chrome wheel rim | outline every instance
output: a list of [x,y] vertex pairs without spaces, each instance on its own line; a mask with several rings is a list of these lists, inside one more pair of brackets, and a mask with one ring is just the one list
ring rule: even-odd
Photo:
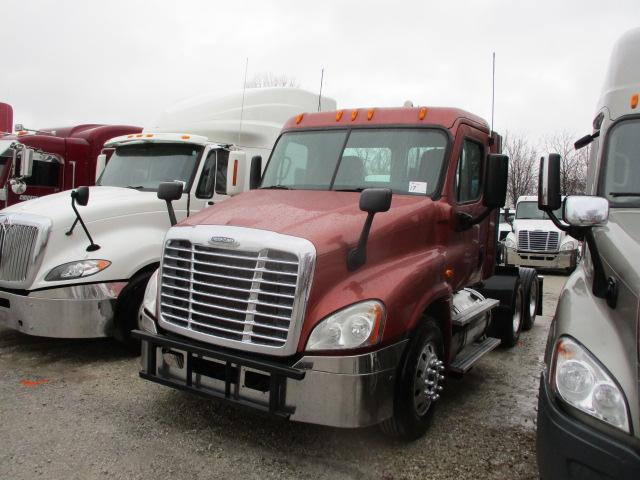
[[536,278],[534,278],[531,286],[529,300],[529,319],[533,319],[536,315],[538,295],[538,282]]
[[437,348],[434,342],[430,341],[424,345],[418,358],[413,387],[414,407],[418,416],[425,415],[433,403],[439,399],[439,394],[442,390],[441,384],[444,379],[444,375],[442,375],[444,368],[443,362],[437,358]]
[[516,292],[515,304],[512,322],[513,333],[516,334],[519,332],[521,324],[522,306],[522,288],[523,287],[519,286]]

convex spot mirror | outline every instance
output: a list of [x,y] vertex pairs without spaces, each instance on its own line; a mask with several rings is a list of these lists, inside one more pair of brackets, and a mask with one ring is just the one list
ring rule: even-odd
[[261,183],[262,177],[262,158],[260,155],[252,156],[250,170],[250,189],[257,189]]
[[603,225],[608,221],[609,205],[607,199],[601,197],[591,196],[569,196],[564,200],[563,217],[564,221],[570,225],[576,227],[589,227]]
[[32,175],[33,167],[33,157],[34,151],[25,145],[23,145],[21,149],[20,156],[20,166],[19,173],[21,177],[29,177]]
[[360,196],[359,205],[360,210],[370,213],[386,212],[390,209],[392,197],[392,193],[391,189],[383,188],[370,188],[362,191]]
[[489,154],[487,161],[487,166],[484,185],[483,200],[483,205],[490,209],[499,208],[505,205],[506,197],[508,171],[508,156],[500,154]]
[[82,186],[71,192],[71,198],[74,199],[76,203],[82,206],[87,206],[89,199],[89,187],[85,186]]
[[227,170],[227,194],[231,196],[241,193],[243,189],[247,166],[246,152],[237,150],[229,152],[229,156]]
[[182,197],[183,189],[183,182],[165,182],[159,184],[158,189],[157,195],[159,199],[167,201],[173,201],[178,200]]
[[538,193],[538,208],[543,211],[556,210],[561,207],[562,203],[560,187],[560,168],[561,156],[556,153],[550,153],[540,159]]

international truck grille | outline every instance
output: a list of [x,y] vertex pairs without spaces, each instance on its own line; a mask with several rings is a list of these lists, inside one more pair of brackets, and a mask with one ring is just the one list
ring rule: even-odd
[[37,226],[16,224],[7,222],[0,224],[0,280],[12,282],[23,282],[27,279],[37,242],[39,230]]
[[160,291],[160,312],[163,320],[176,326],[212,337],[252,344],[273,347],[284,347],[291,329],[298,281],[298,259],[296,255],[273,249],[265,249],[258,252],[241,251],[194,244],[186,240],[168,240],[164,250]]
[[559,248],[559,232],[535,230],[531,231],[525,230],[520,230],[518,238],[518,250],[524,251],[543,252],[557,252]]

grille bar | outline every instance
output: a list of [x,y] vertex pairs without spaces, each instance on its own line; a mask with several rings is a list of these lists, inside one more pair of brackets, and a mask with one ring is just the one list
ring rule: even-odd
[[29,270],[39,232],[38,227],[33,225],[26,225],[11,223],[4,223],[0,229],[0,280],[15,282],[23,282],[28,278]]

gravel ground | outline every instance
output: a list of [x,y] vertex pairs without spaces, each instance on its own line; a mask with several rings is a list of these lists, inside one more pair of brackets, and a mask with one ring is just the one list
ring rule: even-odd
[[513,349],[496,351],[484,357],[462,380],[449,380],[438,406],[433,426],[425,437],[409,445],[385,437],[376,429],[342,430],[282,421],[247,410],[217,403],[138,379],[138,359],[126,354],[112,341],[64,341],[31,337],[0,328],[0,479],[170,478],[175,479],[233,478],[294,478],[463,479],[537,479],[535,460],[535,424],[538,382],[547,330],[565,277],[546,275],[544,297],[545,316],[538,318],[532,330],[522,335],[520,343]]

